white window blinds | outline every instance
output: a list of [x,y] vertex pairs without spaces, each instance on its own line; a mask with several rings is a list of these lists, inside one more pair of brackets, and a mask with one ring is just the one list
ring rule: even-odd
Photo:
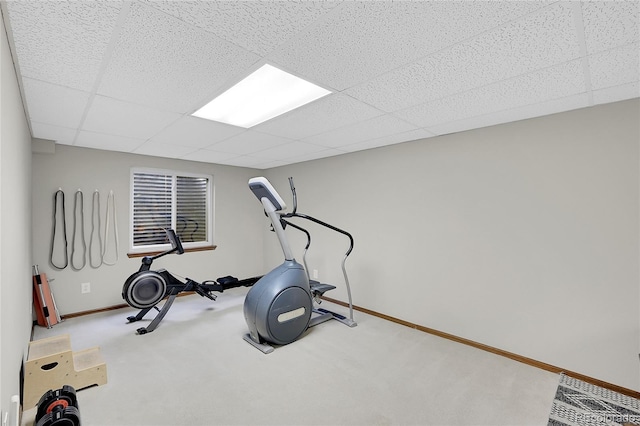
[[185,174],[176,172],[133,169],[131,180],[131,191],[132,197],[131,206],[131,250],[136,251],[152,250],[168,243],[164,229],[170,228],[175,230],[183,243],[184,248],[212,245],[211,218],[211,190],[212,180],[211,176]]
[[177,216],[176,231],[180,237],[183,243],[206,241],[207,231],[207,189],[208,181],[206,178],[196,177],[177,176],[176,205],[176,212]]

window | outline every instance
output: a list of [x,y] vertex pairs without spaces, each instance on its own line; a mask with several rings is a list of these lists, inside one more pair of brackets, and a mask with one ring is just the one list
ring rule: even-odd
[[142,253],[165,250],[169,247],[164,229],[169,228],[174,229],[180,238],[185,249],[213,247],[212,216],[212,176],[162,170],[140,169],[134,168],[131,172],[131,232],[130,253]]

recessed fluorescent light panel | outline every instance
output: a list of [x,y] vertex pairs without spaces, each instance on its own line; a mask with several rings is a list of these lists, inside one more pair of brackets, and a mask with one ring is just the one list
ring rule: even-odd
[[266,64],[192,114],[194,116],[246,128],[251,127],[304,105],[331,93],[331,92],[302,79],[270,65]]

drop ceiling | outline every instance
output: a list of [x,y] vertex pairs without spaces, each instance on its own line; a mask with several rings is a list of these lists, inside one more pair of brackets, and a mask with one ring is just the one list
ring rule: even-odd
[[[478,128],[601,104],[640,97],[640,1],[537,1],[55,1],[11,0],[2,2],[3,16],[33,137],[52,140],[59,144],[263,169]],[[267,62],[330,90],[332,94],[247,130],[190,116],[194,111]]]

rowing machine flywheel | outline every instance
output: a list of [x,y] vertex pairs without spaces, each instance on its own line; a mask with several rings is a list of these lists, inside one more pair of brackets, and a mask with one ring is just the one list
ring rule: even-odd
[[139,309],[144,309],[154,307],[165,295],[167,284],[165,278],[156,271],[142,271],[131,275],[126,281],[123,288],[122,296],[130,306]]

